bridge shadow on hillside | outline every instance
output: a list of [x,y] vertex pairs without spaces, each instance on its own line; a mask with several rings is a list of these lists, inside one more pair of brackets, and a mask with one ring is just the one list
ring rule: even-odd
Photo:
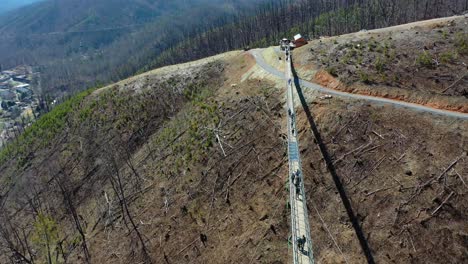
[[343,185],[340,178],[337,173],[333,161],[325,144],[318,129],[308,105],[302,92],[299,79],[295,70],[293,66],[291,67],[296,89],[298,94],[303,108],[313,133],[318,144],[323,157],[325,159],[327,168],[331,175],[338,191],[340,195],[342,202],[352,223],[352,225],[359,240],[362,249],[364,253],[369,264],[375,264],[373,256],[367,240],[363,232],[359,221],[354,212],[350,201],[347,195]]

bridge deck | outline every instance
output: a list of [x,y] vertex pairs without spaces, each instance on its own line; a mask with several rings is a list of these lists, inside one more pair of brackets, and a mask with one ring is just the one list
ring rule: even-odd
[[[293,264],[312,264],[314,263],[308,218],[308,214],[306,204],[306,200],[303,182],[303,177],[301,165],[297,134],[295,112],[293,96],[293,89],[294,83],[293,81],[290,61],[290,52],[286,51],[287,55],[285,62],[287,63],[286,71],[287,93],[287,99],[288,117],[287,121],[288,129],[288,145],[289,167],[289,174],[288,176],[290,184],[291,225],[293,252]],[[298,182],[293,181],[293,174],[300,179]],[[304,241],[302,247],[300,241]]]

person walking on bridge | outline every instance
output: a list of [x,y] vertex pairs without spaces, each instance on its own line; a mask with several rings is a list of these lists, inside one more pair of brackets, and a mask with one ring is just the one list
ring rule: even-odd
[[298,246],[300,251],[303,252],[304,252],[304,247],[306,240],[305,236],[303,234],[303,236],[297,239]]
[[304,248],[306,240],[305,235],[303,235],[301,239],[300,237],[301,242],[300,245],[300,251],[304,252]]
[[296,190],[296,195],[299,196],[300,192],[300,180],[301,180],[299,175],[296,175],[294,179],[295,179],[294,183]]

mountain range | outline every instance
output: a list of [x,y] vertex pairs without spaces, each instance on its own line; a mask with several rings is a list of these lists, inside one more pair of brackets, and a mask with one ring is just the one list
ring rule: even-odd
[[4,69],[23,64],[34,66],[36,70],[41,73],[41,87],[36,88],[41,92],[57,94],[82,90],[97,81],[107,82],[129,76],[137,71],[153,58],[166,49],[187,38],[210,28],[227,24],[236,14],[252,12],[260,4],[273,1],[263,0],[252,1],[238,0],[225,1],[219,0],[196,0],[192,1],[180,0],[167,1],[159,0],[102,0],[98,1],[88,0],[46,0],[0,16],[0,60]]

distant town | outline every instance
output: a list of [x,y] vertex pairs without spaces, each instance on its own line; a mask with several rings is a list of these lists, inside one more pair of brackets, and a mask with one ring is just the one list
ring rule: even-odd
[[0,145],[1,148],[6,142],[19,135],[23,129],[29,125],[35,118],[38,104],[38,100],[31,88],[31,85],[34,75],[30,66],[20,66],[10,70],[5,70],[0,72]]

